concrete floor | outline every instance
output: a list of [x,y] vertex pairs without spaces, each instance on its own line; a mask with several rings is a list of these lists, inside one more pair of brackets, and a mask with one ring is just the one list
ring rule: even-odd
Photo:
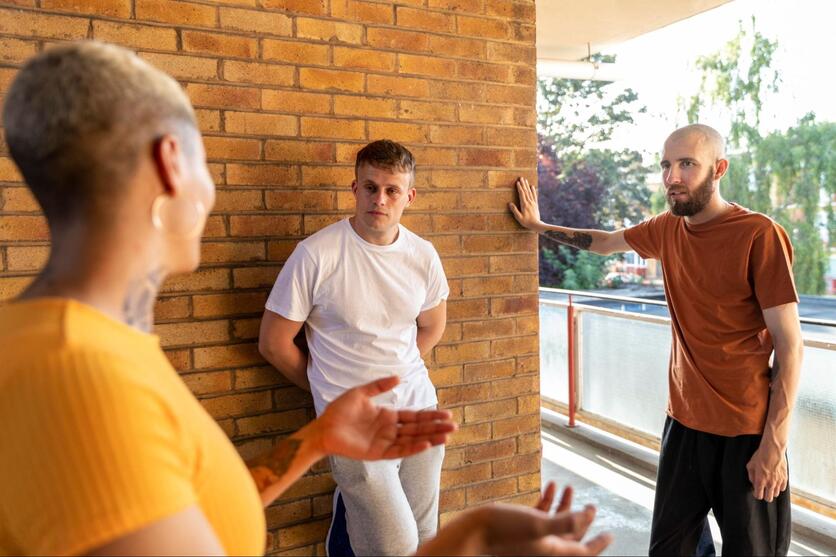
[[[543,484],[552,479],[560,488],[567,484],[572,485],[575,491],[574,503],[577,508],[588,503],[595,505],[598,510],[596,520],[589,532],[593,535],[602,531],[608,531],[614,535],[614,543],[602,554],[607,555],[647,555],[655,482],[655,471],[631,458],[587,441],[582,437],[559,426],[543,423],[543,451],[542,474]],[[836,555],[836,539],[809,539],[794,534],[790,549],[790,555]],[[710,517],[717,554],[721,554],[721,537],[715,521]]]

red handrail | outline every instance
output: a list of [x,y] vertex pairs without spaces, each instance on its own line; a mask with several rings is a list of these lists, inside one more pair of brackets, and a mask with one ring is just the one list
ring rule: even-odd
[[568,386],[568,404],[569,420],[568,427],[575,428],[575,367],[574,314],[572,295],[568,295],[567,320],[567,338],[568,346],[567,350]]

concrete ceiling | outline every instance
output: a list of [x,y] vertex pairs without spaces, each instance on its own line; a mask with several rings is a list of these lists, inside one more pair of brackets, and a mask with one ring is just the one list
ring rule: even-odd
[[625,41],[711,9],[726,3],[731,0],[536,0],[537,32],[537,54],[539,60],[579,60],[588,56],[588,43],[593,54],[605,47]]

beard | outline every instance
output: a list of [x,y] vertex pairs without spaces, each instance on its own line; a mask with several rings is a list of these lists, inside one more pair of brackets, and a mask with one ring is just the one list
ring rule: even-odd
[[666,196],[672,214],[682,217],[688,217],[693,216],[702,211],[709,202],[715,190],[713,182],[713,176],[710,171],[706,178],[692,193],[688,191],[688,199],[685,201],[678,201],[672,200],[670,196]]

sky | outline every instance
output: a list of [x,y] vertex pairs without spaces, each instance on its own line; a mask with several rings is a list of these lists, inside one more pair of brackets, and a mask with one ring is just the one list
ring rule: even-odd
[[[779,92],[764,101],[762,132],[788,128],[809,111],[815,111],[818,120],[836,121],[836,33],[832,27],[836,17],[836,0],[735,0],[727,4],[602,51],[617,55],[617,63],[625,69],[626,79],[614,83],[613,87],[630,87],[638,93],[639,101],[647,106],[648,114],[639,116],[635,126],[626,126],[618,132],[609,146],[616,148],[632,148],[644,153],[649,163],[670,131],[687,123],[684,113],[677,110],[677,98],[691,96],[699,88],[699,72],[694,68],[697,57],[715,52],[737,35],[740,19],[749,27],[752,14],[756,17],[758,31],[767,38],[778,41],[778,48],[773,59],[773,67],[779,70],[782,80]],[[701,122],[714,126],[724,135],[728,132],[729,122],[717,114],[707,114]]]

